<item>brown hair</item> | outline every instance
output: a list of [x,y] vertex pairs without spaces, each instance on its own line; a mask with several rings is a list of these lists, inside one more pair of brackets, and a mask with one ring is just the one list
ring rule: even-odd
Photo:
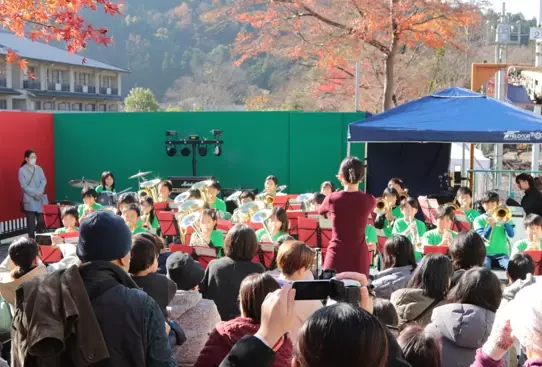
[[217,228],[217,218],[218,220],[217,211],[214,209],[204,209],[201,215],[202,218],[205,215],[210,217],[215,223],[213,230],[216,230]]
[[342,161],[340,166],[339,171],[343,176],[345,181],[350,184],[357,184],[363,179],[365,171],[365,166],[363,162],[358,158],[354,156],[349,156]]
[[282,223],[280,228],[280,232],[287,233],[288,233],[289,229],[289,220],[286,211],[281,207],[274,207],[272,210],[272,216],[275,216]]
[[280,286],[272,276],[264,273],[265,274],[250,274],[241,282],[239,294],[240,303],[244,316],[249,318],[259,323],[261,319],[261,307],[267,295],[268,294],[280,288]]
[[251,261],[257,252],[258,246],[257,238],[254,230],[246,224],[238,224],[231,229],[226,236],[224,244],[224,252],[225,256],[229,257],[233,260],[240,261]]
[[277,259],[277,268],[285,275],[290,276],[303,268],[308,269],[312,267],[314,260],[314,251],[302,241],[290,240],[281,244],[278,250]]
[[150,233],[148,232],[143,232],[137,235],[145,238],[154,243],[159,253],[160,252],[165,248],[163,240],[158,236]]
[[442,365],[441,360],[441,347],[440,340],[425,332],[423,325],[411,325],[401,332],[397,340],[402,350],[406,360],[413,366],[439,367]]

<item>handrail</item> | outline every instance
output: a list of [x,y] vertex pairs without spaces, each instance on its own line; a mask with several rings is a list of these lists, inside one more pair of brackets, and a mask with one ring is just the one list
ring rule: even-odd
[[488,169],[490,170],[478,169],[468,169],[467,172],[480,173],[527,173],[542,174],[542,171],[538,170],[494,170]]

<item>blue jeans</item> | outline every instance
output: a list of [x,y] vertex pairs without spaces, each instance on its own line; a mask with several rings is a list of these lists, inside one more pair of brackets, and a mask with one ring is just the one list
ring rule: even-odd
[[505,254],[489,254],[491,255],[487,255],[484,261],[484,265],[487,269],[491,269],[493,266],[498,267],[504,270],[507,270],[509,260],[509,256]]

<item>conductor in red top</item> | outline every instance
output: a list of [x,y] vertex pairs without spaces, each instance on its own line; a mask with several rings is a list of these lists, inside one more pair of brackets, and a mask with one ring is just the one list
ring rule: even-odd
[[349,271],[361,273],[368,277],[370,268],[367,244],[365,238],[365,230],[370,213],[374,210],[376,201],[374,197],[359,190],[359,185],[364,176],[365,166],[359,158],[351,156],[344,159],[340,166],[338,177],[345,190],[332,193],[326,197],[319,210],[319,214],[328,216],[332,221],[332,237],[325,257],[323,269],[335,269],[337,273]]

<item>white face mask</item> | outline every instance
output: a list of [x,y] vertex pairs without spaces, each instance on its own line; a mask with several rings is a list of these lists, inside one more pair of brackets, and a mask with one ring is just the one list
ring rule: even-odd
[[29,164],[35,166],[33,165],[37,165],[36,164],[37,159],[35,158],[30,159],[28,160]]

